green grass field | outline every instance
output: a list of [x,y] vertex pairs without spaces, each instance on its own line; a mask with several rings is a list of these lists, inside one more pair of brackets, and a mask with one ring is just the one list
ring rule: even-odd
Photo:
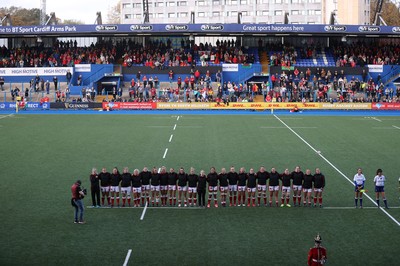
[[[127,265],[306,265],[307,251],[313,244],[313,238],[318,232],[323,237],[323,244],[328,250],[329,265],[397,265],[400,258],[399,246],[400,218],[398,182],[399,176],[400,117],[380,117],[376,120],[368,117],[279,116],[282,122],[272,115],[205,116],[199,115],[149,115],[27,115],[22,112],[18,115],[0,118],[1,220],[0,265],[123,265],[128,249],[133,249]],[[296,165],[314,170],[318,166],[328,181],[324,195],[324,208],[240,208],[236,207],[201,209],[190,208],[173,209],[149,208],[141,222],[142,208],[85,209],[86,225],[73,225],[73,209],[70,205],[70,187],[76,179],[81,178],[85,187],[89,187],[89,175],[92,167],[128,167],[132,169],[164,165],[170,167],[195,167],[197,172],[201,169],[208,171],[211,165],[217,168],[235,166],[238,171],[240,166],[258,168],[263,165],[269,169],[275,166],[280,173],[287,167],[292,171]],[[358,167],[362,167],[367,178],[368,195],[375,199],[372,181],[377,168],[382,168],[387,179],[385,187],[390,208],[387,212],[396,222],[364,197],[364,209],[353,209],[353,185],[282,123],[286,124],[352,181]],[[85,206],[91,205],[90,196],[85,198]],[[168,151],[163,159],[167,147]]]

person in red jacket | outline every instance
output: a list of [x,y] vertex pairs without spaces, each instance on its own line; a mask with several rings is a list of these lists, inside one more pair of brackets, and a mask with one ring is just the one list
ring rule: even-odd
[[326,263],[327,259],[327,253],[326,248],[321,246],[321,244],[322,240],[320,235],[318,234],[315,238],[315,246],[309,250],[308,254],[308,258],[307,260],[308,266],[318,266],[323,265]]

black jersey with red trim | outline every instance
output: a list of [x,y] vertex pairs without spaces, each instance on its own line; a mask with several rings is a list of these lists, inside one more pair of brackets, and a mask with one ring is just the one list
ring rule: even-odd
[[239,173],[238,176],[238,186],[246,186],[247,176],[248,176],[247,173]]
[[121,187],[130,187],[132,184],[132,175],[129,173],[123,173],[121,177]]
[[216,172],[212,173],[210,172],[207,176],[207,181],[209,185],[210,186],[214,186],[212,187],[218,186],[218,174]]
[[311,189],[312,187],[313,179],[313,175],[309,174],[311,175],[304,174],[306,175],[304,175],[303,188],[307,189]]
[[117,174],[111,174],[111,186],[119,186],[119,185],[121,181],[121,176],[118,172]]
[[268,172],[264,171],[265,172],[258,171],[256,175],[257,177],[257,181],[258,185],[265,185],[267,184],[267,180],[269,175]]
[[178,186],[185,187],[183,186],[187,186],[187,174],[185,173],[178,173]]
[[255,188],[256,186],[257,177],[255,173],[249,173],[247,177],[247,187],[250,188]]
[[138,188],[142,186],[142,181],[140,173],[139,175],[132,175],[132,187]]
[[151,172],[149,171],[143,171],[141,172],[140,173],[141,181],[142,185],[149,185],[150,183],[151,176]]
[[198,175],[194,174],[189,174],[187,178],[188,180],[188,186],[193,188],[196,187],[197,187],[198,177]]
[[110,186],[111,182],[111,176],[109,172],[104,173],[102,172],[100,173],[99,174],[100,184],[103,188],[104,187]]
[[167,186],[168,184],[168,173],[164,172],[165,173],[161,173],[159,174],[160,178],[160,185],[163,186]]
[[304,178],[304,173],[301,171],[298,172],[294,171],[290,174],[292,175],[293,185],[301,186],[303,184]]
[[319,173],[320,174],[315,174],[314,177],[314,188],[324,188],[325,186],[325,178],[323,174]]
[[270,172],[269,175],[269,186],[279,186],[280,174],[277,172]]
[[175,172],[169,172],[168,175],[168,185],[176,185],[178,178],[177,173]]
[[291,174],[282,174],[280,178],[282,181],[282,186],[289,187],[291,186],[291,182],[292,176]]
[[160,184],[160,177],[158,173],[151,173],[151,185],[154,186],[159,186]]
[[227,175],[228,181],[230,186],[231,185],[237,185],[238,181],[238,173],[236,172],[229,172]]
[[219,181],[219,185],[223,187],[227,187],[228,185],[228,174],[226,173],[220,173],[218,176]]

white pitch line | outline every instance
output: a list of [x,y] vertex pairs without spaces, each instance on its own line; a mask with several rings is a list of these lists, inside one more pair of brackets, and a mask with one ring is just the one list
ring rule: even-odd
[[[325,209],[340,210],[345,210],[349,209],[349,210],[351,209],[356,210],[354,209],[359,209],[361,208],[349,207],[324,207],[321,209]],[[379,209],[376,207],[364,207],[361,209]],[[400,207],[388,207],[391,209],[396,209],[400,208]]]
[[1,116],[0,119],[1,119],[15,115],[13,114],[9,114],[7,115]]
[[[343,173],[334,165],[319,152],[305,140],[296,132],[278,117],[279,116],[274,115],[274,117],[284,125],[294,134],[308,146],[319,156],[326,162],[341,175],[350,183],[353,185],[354,183]],[[399,226],[400,226],[400,222],[398,221],[392,216],[384,209],[382,208],[378,208],[385,214]],[[377,205],[377,204],[370,196],[365,193],[364,194],[376,207]]]
[[[266,129],[286,129],[286,127],[261,127],[259,128]],[[318,127],[292,127],[295,129],[315,129]]]
[[175,130],[177,125],[175,123],[173,130]]
[[400,127],[398,127],[394,125],[391,126],[395,127],[393,128],[400,129]]
[[130,256],[131,255],[132,249],[129,249],[124,262],[123,266],[127,266]]
[[172,133],[169,140],[169,143],[172,141],[173,135]]
[[382,122],[382,120],[376,118],[376,117],[372,117],[370,118],[379,122]]
[[177,116],[177,121],[179,121],[180,116]]
[[144,206],[142,214],[140,218],[140,220],[143,220],[148,206],[148,203],[146,199],[145,204],[145,206]]
[[165,159],[168,151],[168,148],[166,148],[163,156],[163,159]]

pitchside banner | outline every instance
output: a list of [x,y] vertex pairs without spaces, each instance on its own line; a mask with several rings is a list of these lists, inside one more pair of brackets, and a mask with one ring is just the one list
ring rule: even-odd
[[157,109],[210,109],[210,103],[206,102],[200,102],[186,103],[182,103],[164,102],[161,102],[157,103]]
[[[20,109],[35,110],[41,110],[50,109],[50,103],[31,102],[26,102],[24,108],[20,103],[19,107]],[[3,102],[1,103],[0,104],[0,110],[11,109],[15,110],[16,108],[16,102]]]
[[105,110],[109,109],[110,110],[124,109],[125,110],[145,109],[156,109],[156,103],[144,102],[103,102],[102,104],[102,108]]
[[34,68],[1,68],[0,71],[0,76],[37,76],[35,75],[44,76],[55,76],[66,75],[66,74],[68,70],[72,73],[73,73],[73,68],[71,67],[36,67]]
[[78,102],[74,103],[62,102],[53,102],[51,103],[50,104],[50,108],[53,109],[101,109],[102,107],[102,103],[92,102]]
[[385,103],[372,103],[372,109],[375,110],[400,110],[400,103],[389,103],[383,102]]
[[293,109],[297,107],[299,109],[320,109],[320,103],[308,103],[292,102],[294,103],[289,102],[289,103],[268,102],[266,103],[265,104],[265,109]]
[[321,103],[321,109],[335,109],[346,110],[350,109],[359,110],[370,110],[371,108],[371,103]]

